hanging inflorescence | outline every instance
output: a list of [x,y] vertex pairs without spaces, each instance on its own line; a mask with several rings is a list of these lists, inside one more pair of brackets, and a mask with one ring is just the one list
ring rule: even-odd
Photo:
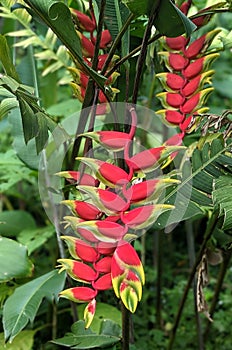
[[[180,131],[184,134],[193,130],[199,120],[199,116],[209,109],[205,107],[205,103],[209,95],[213,90],[211,83],[211,78],[215,71],[210,69],[211,64],[220,54],[210,49],[210,45],[220,30],[216,29],[207,33],[192,41],[184,35],[173,38],[164,38],[162,43],[164,50],[158,53],[163,60],[169,72],[163,72],[156,75],[165,91],[156,95],[159,99],[164,109],[155,112],[162,116],[164,123],[170,126],[179,127]],[[207,15],[197,17],[194,21],[198,28],[202,26],[207,18]],[[188,2],[184,2],[180,8],[186,15],[189,9]]]
[[[71,171],[65,171],[58,174],[70,181],[79,184],[75,187],[83,195],[83,200],[66,200],[62,202],[71,209],[73,215],[67,216],[64,219],[68,227],[71,227],[73,234],[69,236],[62,236],[68,246],[72,259],[59,259],[61,270],[66,270],[70,277],[83,284],[63,291],[59,295],[77,302],[88,302],[84,315],[87,327],[91,324],[96,305],[96,297],[100,291],[113,288],[116,295],[131,312],[135,312],[137,305],[142,295],[142,286],[145,280],[143,268],[139,258],[130,241],[135,238],[142,229],[147,229],[157,218],[162,212],[173,209],[172,205],[159,203],[160,195],[164,189],[179,182],[166,176],[161,176],[157,178],[146,179],[146,175],[163,166],[182,147],[177,145],[182,139],[177,136],[173,137],[160,147],[148,149],[130,156],[128,151],[133,149],[133,139],[136,128],[136,113],[133,106],[130,110],[131,118],[131,127],[129,133],[110,131],[89,132],[82,135],[93,139],[107,150],[116,153],[123,151],[124,168],[114,164],[97,159],[85,157],[78,157],[77,160],[85,164],[92,173]],[[138,181],[138,174],[144,173],[144,181]]]

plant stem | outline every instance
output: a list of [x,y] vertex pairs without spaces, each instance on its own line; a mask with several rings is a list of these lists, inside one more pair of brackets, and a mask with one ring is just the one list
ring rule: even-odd
[[[212,300],[211,305],[209,312],[210,316],[212,317],[215,311],[220,292],[221,292],[222,286],[229,264],[232,254],[232,250],[230,250],[224,254],[223,261],[221,265],[215,289],[214,295]],[[204,341],[206,342],[207,339],[209,334],[211,324],[213,323],[208,320],[207,321],[206,328],[204,334]]]
[[156,231],[155,233],[156,259],[156,268],[157,272],[156,287],[156,324],[159,329],[163,328],[162,327],[162,312],[161,314],[162,307],[161,296],[162,286],[162,282],[163,252],[163,231]]
[[213,212],[210,217],[208,221],[207,227],[205,232],[204,239],[201,246],[196,260],[189,275],[189,277],[180,302],[176,317],[174,323],[167,350],[171,350],[173,347],[174,342],[176,334],[184,307],[185,303],[195,275],[197,268],[199,264],[200,263],[205,250],[207,243],[209,240],[217,223],[218,216],[218,212]]
[[132,98],[132,103],[136,105],[138,94],[139,88],[141,80],[142,70],[145,60],[147,51],[148,43],[149,38],[151,34],[151,30],[155,19],[157,14],[157,11],[159,7],[161,1],[157,1],[151,12],[145,32],[143,37],[141,49],[139,57],[137,63],[136,75],[135,77],[133,93]]
[[[122,58],[117,62],[115,64],[107,73],[105,76],[108,77],[115,71],[126,61],[130,58],[132,57],[140,51],[142,47],[142,45],[139,45],[138,47],[133,50],[127,55]],[[156,35],[149,39],[147,43],[149,45],[161,37],[161,34],[156,34]]]
[[[188,220],[185,224],[186,232],[187,244],[188,248],[189,262],[190,268],[192,268],[194,264],[196,258],[195,253],[195,248],[193,231],[192,222]],[[195,312],[196,324],[198,339],[198,349],[200,350],[204,350],[203,343],[202,328],[201,321],[199,313],[197,309],[196,288],[197,287],[196,278],[194,277],[193,283],[194,303]]]
[[102,69],[101,74],[103,75],[105,74],[113,56],[122,38],[129,26],[131,22],[134,18],[135,17],[134,14],[130,14],[123,26],[119,33],[117,35],[111,47],[106,60]]
[[129,310],[125,307],[123,303],[121,304],[122,318],[122,350],[129,350],[130,336],[130,314]]

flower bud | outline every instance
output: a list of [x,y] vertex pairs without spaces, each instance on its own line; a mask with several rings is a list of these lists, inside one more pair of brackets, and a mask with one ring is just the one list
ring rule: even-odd
[[62,171],[58,173],[55,174],[58,175],[58,176],[66,178],[66,179],[81,185],[96,186],[97,186],[98,182],[94,177],[89,174],[83,173],[85,174],[82,174],[78,171]]

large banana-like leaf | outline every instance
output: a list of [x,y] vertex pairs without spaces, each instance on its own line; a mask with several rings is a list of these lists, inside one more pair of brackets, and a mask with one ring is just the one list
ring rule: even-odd
[[[158,228],[163,228],[187,219],[192,219],[205,214],[205,210],[212,210],[214,205],[212,198],[212,195],[215,181],[222,176],[226,176],[230,180],[232,172],[232,156],[230,151],[232,141],[231,139],[227,140],[226,146],[223,138],[219,135],[213,136],[215,137],[206,139],[203,146],[197,146],[192,155],[190,162],[186,161],[182,169],[182,183],[169,193],[166,197],[165,202],[171,204],[175,204],[175,209],[168,213],[167,212],[161,215],[155,225]],[[214,192],[215,201],[221,201],[218,196],[218,192]],[[218,187],[221,182],[217,182]],[[226,208],[222,207],[222,211]]]
[[79,64],[83,66],[85,70],[89,75],[99,86],[104,91],[104,83],[106,79],[88,66],[83,60],[80,40],[77,34],[72,20],[70,11],[68,7],[62,2],[53,0],[25,0],[24,2],[28,5],[32,14],[34,14],[45,22],[49,28],[51,28],[57,36],[70,52],[74,59],[79,62]]
[[175,5],[171,0],[164,0],[160,1],[156,0],[143,0],[145,1],[137,0],[123,0],[122,2],[128,6],[132,13],[139,15],[150,14],[155,5],[157,13],[154,23],[155,26],[160,33],[161,34],[166,36],[173,37],[186,33],[188,37],[193,31],[196,27]]
[[9,297],[4,305],[3,312],[3,322],[5,337],[6,340],[12,341],[17,334],[26,326],[29,321],[33,322],[39,307],[44,297],[51,302],[58,297],[58,293],[63,289],[65,281],[65,273],[60,274],[55,270],[54,270],[19,287],[15,289],[14,293]]

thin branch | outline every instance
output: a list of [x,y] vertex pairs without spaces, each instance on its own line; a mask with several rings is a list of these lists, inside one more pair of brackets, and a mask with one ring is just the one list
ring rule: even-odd
[[[223,282],[228,268],[232,254],[232,250],[230,250],[224,254],[223,261],[221,265],[217,281],[215,288],[214,295],[212,300],[211,305],[209,312],[210,316],[212,317],[215,311],[220,293],[222,288]],[[209,334],[210,328],[210,327],[212,324],[213,323],[208,320],[207,321],[206,328],[204,334],[204,341],[206,342],[207,339]]]
[[112,45],[108,54],[108,56],[103,66],[101,73],[103,75],[105,74],[113,56],[123,36],[124,35],[135,16],[133,15],[135,14],[130,14],[119,33],[117,35]]
[[212,213],[212,214],[208,222],[202,245],[201,245],[199,253],[191,271],[183,294],[179,306],[172,331],[167,349],[168,350],[172,350],[175,339],[177,329],[181,318],[185,303],[187,299],[188,293],[191,287],[198,266],[201,261],[203,255],[207,244],[216,226],[218,218],[218,213]]
[[[131,51],[128,55],[124,56],[121,60],[117,61],[113,67],[107,72],[106,77],[108,77],[115,71],[126,61],[130,58],[132,57],[140,51],[142,47],[142,45],[139,45],[139,46]],[[159,39],[162,35],[160,34],[156,34],[156,35],[149,39],[148,41],[148,45],[149,45]]]

